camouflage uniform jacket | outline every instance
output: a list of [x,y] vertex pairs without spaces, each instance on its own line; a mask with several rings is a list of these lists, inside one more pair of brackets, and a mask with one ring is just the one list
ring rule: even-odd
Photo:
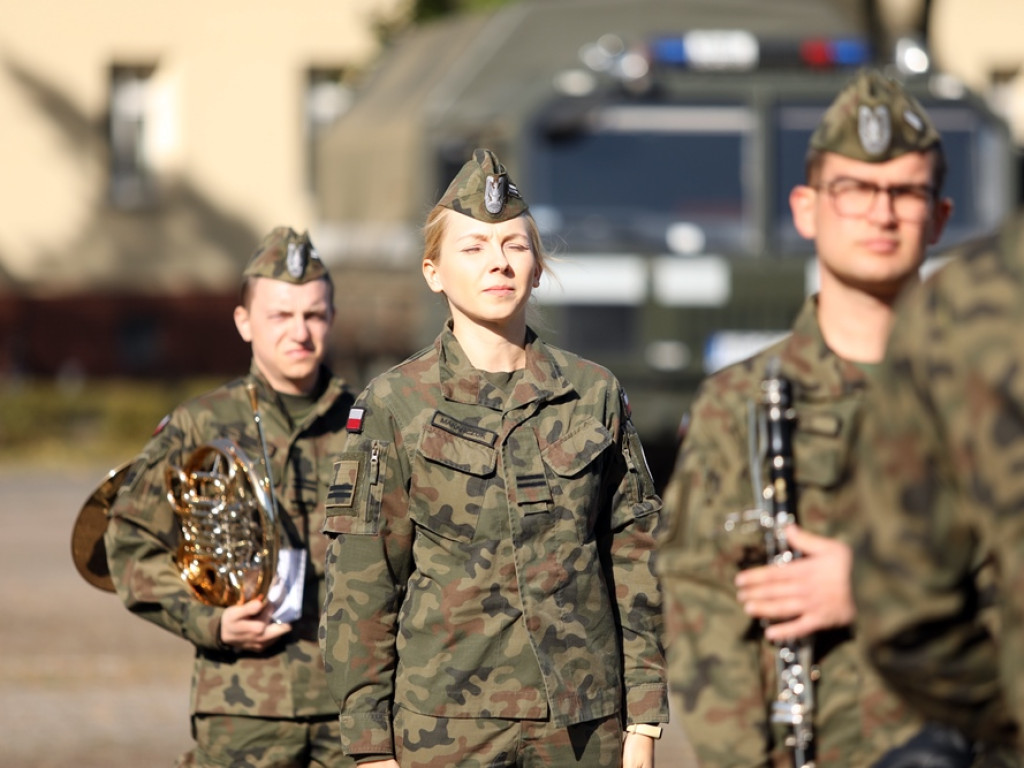
[[[851,481],[852,456],[867,379],[858,367],[839,358],[826,347],[816,319],[816,298],[808,298],[790,335],[761,353],[712,375],[704,382],[692,410],[692,419],[673,475],[664,494],[667,521],[657,560],[665,601],[670,684],[683,725],[704,767],[790,765],[793,761],[782,742],[785,732],[769,723],[771,703],[776,699],[775,646],[765,639],[759,622],[748,617],[737,601],[733,579],[741,569],[766,563],[764,534],[757,522],[744,522],[743,512],[756,508],[750,468],[748,413],[750,404],[759,402],[768,359],[778,357],[782,376],[791,380],[797,419],[793,440],[798,522],[809,532],[850,542],[854,520],[859,513]],[[918,726],[868,669],[846,627],[816,634],[813,653],[821,676],[815,687],[814,735],[817,765],[862,768],[913,733]]]
[[[353,398],[340,379],[333,378],[303,423],[293,427],[278,398],[253,366],[250,374],[176,407],[143,450],[116,498],[105,538],[111,574],[119,595],[130,611],[192,642],[196,647],[191,712],[286,718],[331,714],[337,711],[328,691],[316,634],[324,592],[323,565],[328,541],[319,532],[333,458],[344,443],[346,417]],[[260,409],[282,525],[281,546],[307,549],[302,615],[282,641],[264,655],[236,651],[219,643],[218,634],[222,608],[207,606],[194,597],[173,560],[181,527],[166,495],[164,468],[170,464],[180,465],[194,448],[215,438],[227,438],[236,442],[253,462],[258,475],[262,470],[262,453],[245,385],[250,378],[257,382]]]
[[366,409],[360,432],[353,423],[331,487],[325,529],[335,535],[328,554],[324,641],[329,683],[340,707],[343,737],[348,754],[392,754],[391,709],[395,705],[433,716],[489,718],[549,718],[558,725],[574,724],[623,712],[626,722],[662,722],[668,719],[667,688],[661,644],[660,595],[651,560],[661,507],[619,385],[605,369],[544,343],[528,332],[526,369],[507,396],[472,367],[449,329],[431,347],[376,379],[358,399],[352,414]]
[[[878,387],[869,400],[871,408],[865,422],[859,487],[866,503],[865,529],[855,560],[853,586],[858,608],[857,629],[870,657],[893,687],[927,715],[958,726],[973,738],[997,745],[1013,742],[1014,730],[1003,695],[1010,697],[1018,723],[1024,723],[1024,611],[1019,588],[1024,582],[1024,285],[1024,264],[989,247],[958,257],[907,298],[898,313]],[[1001,615],[991,616],[989,592],[1002,588]],[[988,579],[982,566],[994,553],[996,566]],[[1012,228],[1003,246],[1012,253]]]

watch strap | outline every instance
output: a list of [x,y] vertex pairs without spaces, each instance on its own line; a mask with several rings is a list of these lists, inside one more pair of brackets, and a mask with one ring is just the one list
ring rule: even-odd
[[659,739],[662,734],[662,726],[658,724],[631,724],[626,726],[625,731],[628,733],[636,733],[650,737],[654,739]]

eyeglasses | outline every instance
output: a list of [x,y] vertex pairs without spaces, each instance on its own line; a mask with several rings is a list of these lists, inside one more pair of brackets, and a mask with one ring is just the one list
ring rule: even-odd
[[918,223],[926,219],[937,196],[937,191],[933,186],[924,184],[909,184],[882,186],[866,181],[845,177],[841,177],[813,188],[826,191],[832,199],[839,216],[860,218],[865,216],[873,209],[878,193],[883,192],[888,195],[892,211],[897,218],[905,222]]

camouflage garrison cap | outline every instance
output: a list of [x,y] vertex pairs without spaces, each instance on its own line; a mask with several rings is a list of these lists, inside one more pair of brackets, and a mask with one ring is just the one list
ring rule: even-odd
[[484,222],[494,223],[509,220],[527,211],[528,207],[515,184],[509,178],[507,172],[494,153],[487,149],[477,148],[471,159],[465,163],[437,204]]
[[900,83],[875,70],[861,70],[849,84],[840,92],[825,114],[810,140],[811,149],[835,153],[864,162],[884,162],[911,152],[927,150],[940,142],[940,136],[926,112],[917,100],[903,89]]
[[307,232],[299,234],[289,227],[282,226],[274,229],[264,238],[251,257],[243,272],[243,279],[252,276],[269,278],[296,284],[301,284],[320,279],[330,280],[329,274],[312,243]]

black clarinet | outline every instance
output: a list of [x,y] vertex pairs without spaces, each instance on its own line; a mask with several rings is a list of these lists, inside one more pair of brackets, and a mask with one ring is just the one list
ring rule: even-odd
[[[792,435],[795,422],[791,382],[780,375],[778,358],[771,358],[762,386],[762,407],[769,481],[764,487],[761,522],[764,528],[768,563],[782,566],[799,557],[800,553],[791,546],[786,535],[786,527],[796,521],[796,487],[793,469]],[[813,735],[814,689],[812,676],[813,650],[812,637],[775,641],[776,651],[777,695],[772,707],[770,722],[787,726],[786,746],[792,750],[794,768],[813,768]]]

